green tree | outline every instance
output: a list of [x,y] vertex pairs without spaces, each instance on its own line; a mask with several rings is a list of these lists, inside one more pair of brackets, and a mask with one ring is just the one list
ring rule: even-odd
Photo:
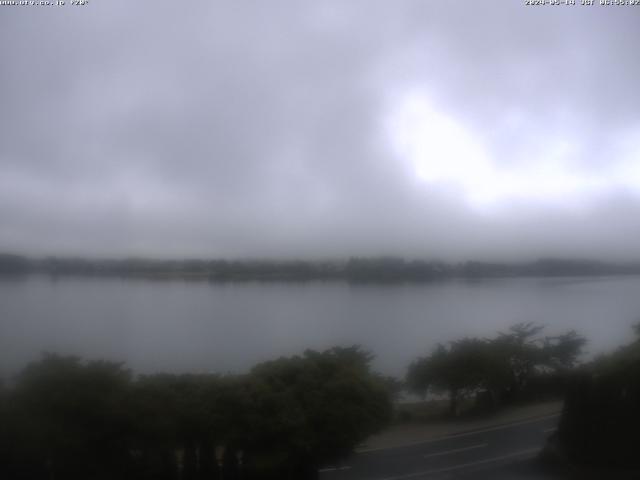
[[121,364],[105,362],[86,362],[76,357],[49,355],[23,369],[10,389],[0,389],[0,478],[41,479],[168,479],[193,480],[205,478],[303,479],[316,477],[319,465],[344,458],[366,437],[384,425],[391,415],[391,393],[387,387],[389,383],[370,371],[371,355],[357,347],[331,349],[324,352],[307,351],[302,355],[259,364],[248,374],[231,376],[154,374],[134,379]]
[[50,478],[93,478],[107,473],[123,474],[128,458],[128,448],[126,440],[128,426],[123,406],[131,375],[121,364],[97,361],[84,364],[78,358],[47,354],[40,361],[25,368],[17,379],[14,394],[14,412],[19,420],[21,431],[20,436],[26,455],[39,465],[44,465]]
[[639,466],[637,435],[640,428],[640,353],[640,337],[611,353],[600,357],[584,367],[571,380],[559,425],[557,437],[553,439],[572,462],[590,466],[605,467],[610,478],[616,475],[614,468],[623,468],[637,470]]
[[324,352],[306,351],[304,355],[267,362],[256,366],[252,372],[253,381],[262,393],[257,416],[260,420],[258,434],[265,437],[258,443],[271,446],[275,457],[280,458],[299,473],[291,478],[314,477],[319,464],[338,461],[352,452],[354,447],[385,424],[391,417],[391,397],[382,380],[371,373],[370,366],[371,355],[354,346],[347,348],[334,348]]
[[424,395],[430,391],[437,393],[447,393],[450,401],[449,413],[454,416],[458,415],[461,400],[481,390],[491,390],[498,387],[499,376],[503,375],[503,371],[491,343],[484,339],[470,338],[466,338],[449,343],[449,347],[439,344],[429,356],[418,359],[408,369],[407,382],[411,390]]
[[553,337],[539,337],[543,327],[529,323],[521,323],[511,327],[507,333],[500,333],[496,338],[490,339],[466,338],[450,342],[448,346],[439,344],[430,355],[417,359],[408,368],[406,382],[410,390],[425,396],[428,392],[447,393],[450,401],[449,413],[454,416],[458,414],[461,400],[473,395],[487,399],[485,406],[495,407],[504,399],[513,399],[518,397],[535,375],[550,375],[569,370],[575,366],[585,343],[585,339],[573,331]]

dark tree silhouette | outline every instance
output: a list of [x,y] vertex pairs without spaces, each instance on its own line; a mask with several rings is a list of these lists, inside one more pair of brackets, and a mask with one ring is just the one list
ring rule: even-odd
[[121,364],[105,362],[85,362],[78,358],[48,354],[22,371],[11,389],[0,388],[0,479],[202,479],[206,478],[303,479],[316,477],[318,466],[344,458],[367,436],[385,424],[391,414],[391,395],[384,380],[370,372],[371,355],[356,347],[330,349],[324,352],[307,351],[303,355],[266,362],[256,366],[249,374],[233,376],[156,374],[135,379]]
[[473,395],[486,399],[485,405],[491,408],[504,400],[517,399],[533,380],[545,376],[557,375],[575,366],[585,342],[584,338],[572,331],[562,335],[544,338],[539,336],[544,327],[528,323],[523,323],[512,326],[507,333],[502,333],[493,339],[467,338],[451,342],[448,346],[439,344],[430,355],[418,359],[409,366],[406,379],[409,389],[424,396],[430,391],[437,393],[447,393],[450,401],[449,413],[454,416],[459,414],[460,400]]

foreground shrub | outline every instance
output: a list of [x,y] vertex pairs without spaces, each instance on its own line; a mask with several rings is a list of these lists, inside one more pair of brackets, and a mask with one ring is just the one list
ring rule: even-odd
[[235,376],[158,374],[135,379],[121,364],[102,362],[83,362],[80,358],[48,355],[23,370],[12,388],[0,388],[0,479],[152,479],[255,478],[302,479],[316,477],[318,466],[346,457],[364,438],[383,426],[391,415],[391,396],[383,381],[369,371],[371,356],[356,347],[331,349],[324,352],[306,351],[304,355],[280,359],[258,365],[248,374]]
[[640,428],[640,339],[620,349],[615,353],[599,359],[578,375],[570,385],[558,431],[557,441],[568,458],[575,463],[604,467],[640,467],[640,450],[638,446],[637,435]]

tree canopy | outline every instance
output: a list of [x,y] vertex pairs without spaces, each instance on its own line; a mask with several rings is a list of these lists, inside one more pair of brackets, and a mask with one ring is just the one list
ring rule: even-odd
[[530,323],[521,323],[513,326],[505,333],[500,333],[496,338],[466,338],[450,342],[448,345],[438,344],[430,355],[419,358],[409,366],[406,379],[409,389],[416,393],[424,395],[430,392],[438,394],[447,393],[450,401],[450,414],[458,415],[460,399],[482,392],[490,397],[492,405],[498,403],[501,399],[518,396],[527,386],[533,377],[545,373],[556,373],[573,367],[578,360],[586,341],[573,331],[557,336],[539,336],[544,327]]
[[244,375],[191,375],[155,374],[135,378],[122,364],[105,362],[85,362],[76,357],[49,355],[26,367],[18,376],[13,387],[0,390],[0,424],[5,427],[0,432],[0,477],[10,479],[63,478],[67,479],[174,478],[195,479],[212,477],[223,471],[225,478],[234,479],[243,471],[244,478],[315,478],[319,465],[344,458],[366,437],[384,425],[391,415],[391,396],[384,381],[370,370],[371,355],[355,346],[318,352],[309,350],[302,355],[261,363]]
[[[553,441],[563,450],[563,456],[572,462],[595,467],[635,469],[636,473],[640,463],[638,452],[637,434],[640,429],[640,412],[638,408],[640,404],[640,323],[633,326],[636,337],[632,342],[607,355],[603,355],[584,367],[570,383],[557,434]],[[608,477],[613,476],[609,470]]]

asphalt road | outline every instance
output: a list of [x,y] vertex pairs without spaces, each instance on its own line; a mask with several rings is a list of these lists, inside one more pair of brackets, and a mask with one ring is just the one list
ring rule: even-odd
[[450,436],[409,446],[369,451],[356,454],[342,465],[328,467],[320,470],[320,480],[409,480],[432,479],[496,479],[503,480],[520,479],[531,480],[559,478],[543,470],[537,461],[536,457],[557,425],[559,414],[536,419],[518,422]]

